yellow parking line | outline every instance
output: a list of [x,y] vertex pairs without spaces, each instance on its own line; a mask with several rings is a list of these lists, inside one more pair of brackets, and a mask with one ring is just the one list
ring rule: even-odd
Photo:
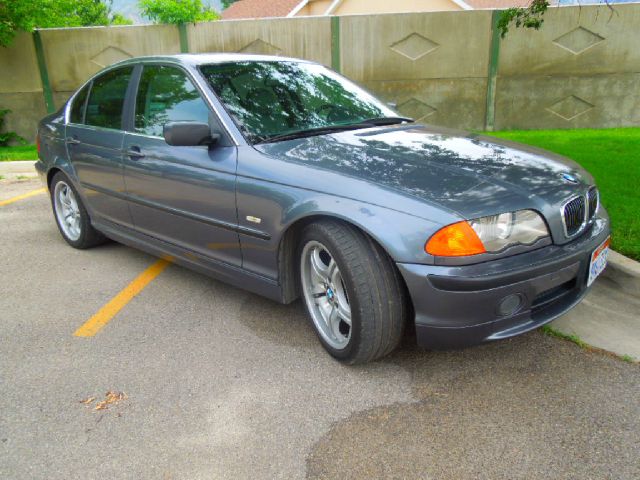
[[145,270],[86,322],[74,332],[74,335],[80,337],[89,337],[93,336],[103,327],[123,308],[171,263],[168,259],[160,259]]
[[1,200],[0,202],[0,206],[4,206],[15,202],[24,199],[41,194],[46,192],[46,188],[41,188],[24,194],[13,197],[6,200]]

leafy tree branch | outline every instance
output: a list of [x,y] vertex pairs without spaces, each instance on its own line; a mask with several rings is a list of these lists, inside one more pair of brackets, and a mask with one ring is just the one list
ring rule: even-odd
[[193,23],[201,21],[210,21],[220,19],[218,13],[209,6],[203,5],[202,0],[141,0],[137,3],[142,13],[156,23],[170,24]]
[[503,11],[498,21],[497,27],[503,39],[509,31],[509,27],[513,24],[517,28],[521,27],[539,30],[544,21],[543,16],[550,5],[548,0],[532,0],[528,7],[516,7],[507,9]]
[[222,5],[223,9],[227,9],[230,5],[236,2],[238,0],[221,0]]
[[0,2],[0,46],[8,46],[18,31],[30,32],[37,28],[72,27],[118,24],[119,25],[133,23],[120,14],[111,12],[111,0],[5,0]]

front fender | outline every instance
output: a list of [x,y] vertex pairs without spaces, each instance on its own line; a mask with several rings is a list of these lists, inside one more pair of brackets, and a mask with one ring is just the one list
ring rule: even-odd
[[[236,198],[244,269],[274,279],[279,277],[278,254],[281,242],[287,231],[299,222],[313,218],[324,217],[336,218],[356,226],[376,240],[395,262],[433,264],[433,257],[424,251],[424,243],[444,224],[441,217],[433,221],[391,209],[351,199],[273,183],[253,178],[239,177],[237,181]],[[450,222],[457,221],[452,215]]]
[[307,218],[321,216],[336,218],[356,226],[377,241],[395,262],[433,264],[433,257],[425,252],[424,246],[429,237],[440,228],[442,224],[394,210],[349,199],[341,198],[320,194],[316,194],[294,205],[283,212],[283,233],[294,224]]
[[325,216],[341,219],[358,227],[375,239],[396,262],[433,264],[433,258],[424,251],[424,243],[439,227],[461,220],[455,213],[371,182],[330,171],[278,159],[261,153],[250,147],[243,147],[238,150],[239,156],[236,189],[236,203],[244,269],[275,279],[278,278],[278,251],[284,235],[296,223],[312,217]]

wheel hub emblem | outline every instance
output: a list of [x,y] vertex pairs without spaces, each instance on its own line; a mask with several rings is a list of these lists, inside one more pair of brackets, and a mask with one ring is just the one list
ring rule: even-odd
[[335,293],[334,292],[331,288],[327,288],[326,294],[329,301],[333,301],[334,297],[335,297]]

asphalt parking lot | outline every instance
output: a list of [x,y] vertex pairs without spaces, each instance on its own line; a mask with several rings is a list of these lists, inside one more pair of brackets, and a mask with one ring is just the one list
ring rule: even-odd
[[115,243],[85,251],[72,250],[60,237],[51,214],[48,197],[41,192],[5,205],[1,201],[40,189],[38,181],[1,181],[0,186],[0,276],[3,285],[0,300],[0,479],[219,479],[335,479],[412,478],[431,479],[530,479],[535,478],[640,479],[640,366],[535,332],[511,340],[456,352],[425,352],[413,346],[410,334],[399,351],[383,361],[360,367],[345,367],[332,360],[319,345],[299,303],[284,307],[174,265],[166,267],[92,337],[73,335],[157,259]]

